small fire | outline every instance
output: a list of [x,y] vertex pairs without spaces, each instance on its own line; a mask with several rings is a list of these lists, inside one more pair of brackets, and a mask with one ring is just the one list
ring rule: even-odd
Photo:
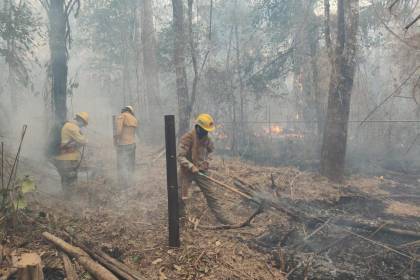
[[269,127],[263,128],[263,134],[257,133],[254,135],[258,137],[268,136],[276,138],[291,139],[300,139],[304,138],[304,135],[300,133],[295,132],[277,125],[272,125]]
[[276,125],[272,125],[268,128],[264,128],[264,132],[267,134],[276,135],[280,135],[284,133],[284,128],[280,126]]

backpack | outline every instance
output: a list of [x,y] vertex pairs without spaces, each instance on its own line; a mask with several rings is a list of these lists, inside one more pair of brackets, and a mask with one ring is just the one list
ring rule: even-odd
[[60,123],[53,125],[49,132],[46,150],[46,156],[49,158],[57,156],[60,154],[61,146],[61,131],[63,127],[66,122],[62,123]]

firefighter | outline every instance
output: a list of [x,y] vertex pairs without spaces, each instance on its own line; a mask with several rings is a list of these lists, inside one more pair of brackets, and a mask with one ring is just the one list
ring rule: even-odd
[[213,119],[209,114],[200,114],[197,118],[193,129],[182,136],[179,145],[177,158],[180,165],[180,174],[181,196],[183,201],[189,198],[189,190],[195,175],[199,172],[206,172],[209,168],[208,155],[214,151],[214,145],[207,133],[214,131],[215,127]]
[[55,165],[61,177],[62,188],[65,193],[69,193],[70,191],[75,185],[77,181],[78,170],[82,157],[82,149],[87,143],[87,138],[81,132],[81,128],[87,126],[89,121],[89,116],[87,112],[81,112],[76,114],[74,119],[65,123],[62,128],[60,137],[61,137],[58,154],[55,158]]
[[136,129],[138,128],[138,121],[134,115],[134,111],[132,106],[126,106],[121,110],[121,114],[117,117],[116,122],[116,133],[114,137],[114,144],[116,145],[117,159],[117,166],[119,182],[126,188],[132,183],[132,178],[134,170],[135,164],[136,143],[135,140]]

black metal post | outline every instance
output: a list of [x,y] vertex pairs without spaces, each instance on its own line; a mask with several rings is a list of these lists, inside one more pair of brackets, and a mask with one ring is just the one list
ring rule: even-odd
[[176,147],[175,124],[175,119],[174,115],[165,115],[165,132],[166,154],[167,181],[168,203],[168,218],[169,226],[168,224],[169,236],[169,247],[180,247],[179,228],[179,216],[178,193],[177,164],[176,155]]

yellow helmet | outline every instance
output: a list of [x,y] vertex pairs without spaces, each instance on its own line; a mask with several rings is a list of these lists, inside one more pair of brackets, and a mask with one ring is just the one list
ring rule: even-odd
[[132,114],[133,113],[134,115],[134,110],[132,106],[128,105],[123,108],[130,110]]
[[197,118],[195,123],[205,130],[209,132],[214,131],[215,129],[215,127],[213,119],[209,114],[200,114]]
[[86,125],[88,125],[89,119],[89,114],[86,112],[80,112],[76,114],[76,117],[78,117],[84,121]]

